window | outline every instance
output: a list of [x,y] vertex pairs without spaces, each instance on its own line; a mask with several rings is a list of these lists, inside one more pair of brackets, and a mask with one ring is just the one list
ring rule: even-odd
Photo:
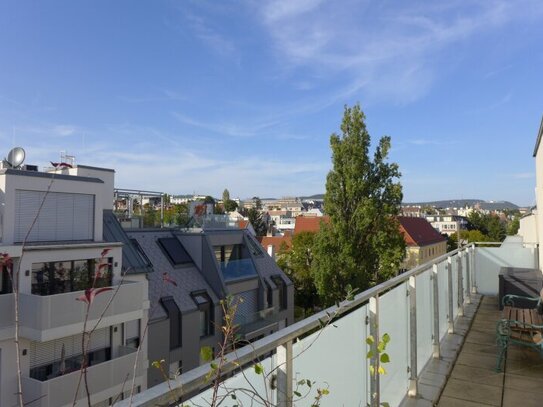
[[0,294],[4,294],[11,293],[12,291],[12,286],[8,268],[4,266],[0,268]]
[[170,350],[175,349],[181,347],[181,316],[180,311],[173,297],[170,296],[161,298],[161,302],[168,316],[170,323]]
[[132,320],[134,321],[129,321],[125,323],[125,346],[133,348],[138,348],[140,341],[140,320]]
[[282,278],[278,275],[270,277],[276,285],[278,289],[279,293],[279,304],[280,310],[282,310],[286,309],[288,305],[287,302],[287,287],[285,283]]
[[213,334],[213,323],[211,301],[209,297],[206,292],[196,292],[191,294],[192,297],[199,311],[199,325],[200,337],[205,337]]
[[254,241],[251,237],[247,236],[246,238],[248,243],[248,247],[251,253],[255,256],[259,256],[263,255],[263,253],[262,246],[258,243]]
[[[32,288],[31,293],[35,295],[51,295],[84,290],[93,286],[97,288],[111,286],[112,282],[112,268],[113,258],[108,258],[104,259],[89,259],[69,261],[45,262],[32,264]],[[107,261],[107,267],[102,268],[99,275],[95,274],[100,261]]]
[[181,243],[177,238],[173,237],[167,238],[161,238],[157,239],[157,242],[167,256],[171,263],[175,266],[190,263],[192,263],[192,260]]
[[149,259],[145,253],[143,249],[139,243],[136,238],[131,238],[129,239],[131,243],[136,250],[142,261],[147,267],[152,267],[151,261]]
[[266,287],[267,297],[267,305],[268,307],[272,307],[273,305],[273,291],[271,285],[270,285],[267,280],[265,283]]
[[[16,190],[15,197],[15,220],[14,241],[22,242],[31,228],[27,241],[52,241],[93,240],[94,236],[94,220],[95,200],[94,195],[84,194],[51,192],[47,193],[40,191]],[[32,228],[32,224],[37,215],[37,220]]]

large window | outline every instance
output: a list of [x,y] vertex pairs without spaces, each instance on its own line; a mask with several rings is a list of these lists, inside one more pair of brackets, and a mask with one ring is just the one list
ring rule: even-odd
[[192,260],[179,240],[174,237],[169,238],[161,238],[157,239],[157,242],[169,259],[171,263],[175,266],[190,263],[192,262]]
[[198,308],[199,312],[199,317],[200,337],[208,336],[213,334],[213,322],[211,301],[207,293],[203,292],[196,292],[191,294],[194,301]]
[[161,299],[161,302],[168,315],[169,320],[170,324],[170,350],[178,348],[182,346],[181,337],[181,314],[179,309],[173,297],[169,296]]
[[228,245],[214,246],[214,252],[221,269],[223,276],[225,280],[232,280],[256,276],[256,270],[252,261],[252,260],[244,248],[242,244],[234,244],[232,245]]
[[102,262],[106,262],[107,266],[100,269],[98,274],[98,266],[100,263],[100,259],[89,259],[70,261],[66,261],[35,263],[32,266],[32,294],[39,295],[50,295],[84,290],[91,287],[104,287],[111,286],[112,282],[112,266],[113,258],[101,259]]

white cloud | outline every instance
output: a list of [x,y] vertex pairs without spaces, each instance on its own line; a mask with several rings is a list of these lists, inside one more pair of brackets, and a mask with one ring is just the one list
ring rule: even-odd
[[351,96],[361,92],[372,100],[383,99],[404,103],[418,99],[427,92],[440,73],[438,63],[440,52],[449,47],[489,30],[497,29],[514,20],[532,19],[543,12],[543,4],[532,0],[513,2],[502,0],[479,2],[456,2],[392,3],[388,4],[356,0],[344,1],[339,8],[335,2],[288,1],[284,0],[263,4],[259,10],[263,23],[272,40],[281,65],[290,70],[302,68],[334,75],[342,75],[348,85],[337,90],[337,94]]

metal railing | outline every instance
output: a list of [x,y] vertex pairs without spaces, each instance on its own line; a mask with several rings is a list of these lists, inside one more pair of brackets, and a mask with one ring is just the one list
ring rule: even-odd
[[[318,313],[227,355],[222,371],[225,375],[239,373],[239,366],[245,366],[263,358],[271,353],[275,355],[271,362],[274,366],[274,399],[279,406],[293,406],[294,358],[293,344],[323,326],[323,322],[334,316],[334,325],[360,311],[356,318],[361,321],[365,320],[365,337],[355,338],[365,344],[368,335],[380,339],[380,325],[386,325],[407,323],[406,338],[398,337],[392,339],[398,349],[405,348],[407,368],[407,377],[402,376],[402,362],[398,360],[398,366],[391,376],[398,376],[400,383],[405,389],[405,393],[399,395],[399,402],[406,396],[418,395],[417,381],[423,366],[434,358],[440,358],[440,341],[448,334],[455,333],[455,318],[464,314],[464,305],[471,303],[471,294],[477,292],[476,244],[471,244],[443,255],[359,294],[351,301],[347,301]],[[162,383],[139,394],[134,399],[132,405],[142,407],[171,404],[171,400],[181,399],[185,395],[200,391],[210,370],[210,364],[206,364],[181,375],[168,383]],[[357,371],[367,387],[365,394],[357,395],[360,405],[370,404],[378,406],[381,400],[389,402],[400,392],[400,388],[394,387],[395,396],[389,391],[383,400],[383,381],[377,373],[370,374],[366,364]],[[402,298],[401,291],[405,287],[406,291],[395,315],[384,315],[380,310],[380,304],[389,310],[394,304],[395,298]],[[362,354],[353,354],[348,357],[362,364],[366,363],[366,352],[362,348]],[[379,355],[375,352],[371,360],[372,366],[379,366]],[[424,284],[420,289],[421,306],[417,307],[418,284]],[[315,351],[314,359],[322,360],[323,354]],[[351,405],[343,401],[336,401],[329,405]],[[334,347],[344,348],[348,345],[332,342]],[[124,400],[116,406],[129,406]],[[431,318],[427,328],[420,328]],[[533,248],[525,255],[533,254]],[[497,272],[493,269],[492,274],[497,277]],[[399,309],[405,304],[406,311]],[[391,405],[400,403],[395,399]],[[431,342],[427,342],[430,334],[431,330]],[[495,268],[499,269],[500,264],[496,263]],[[329,368],[328,372],[332,377],[333,373]],[[327,349],[330,353],[336,349]],[[335,329],[328,326],[324,329]]]

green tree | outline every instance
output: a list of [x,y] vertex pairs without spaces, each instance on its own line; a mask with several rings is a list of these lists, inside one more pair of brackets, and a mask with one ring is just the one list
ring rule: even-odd
[[281,248],[277,257],[277,264],[289,277],[293,282],[295,290],[295,305],[303,308],[307,317],[313,310],[315,306],[319,305],[318,297],[311,270],[313,259],[313,248],[316,234],[313,232],[301,232],[294,235],[292,242],[292,246],[290,250],[285,250],[285,248]]
[[506,229],[504,224],[497,215],[489,215],[486,224],[488,232],[488,236],[494,241],[503,241],[506,236]]
[[223,192],[222,197],[223,204],[230,200],[230,195],[229,190],[225,188]]
[[224,208],[226,212],[230,212],[234,211],[238,208],[238,204],[233,200],[232,200],[228,199],[230,200],[224,201]]
[[267,227],[262,217],[262,214],[258,210],[254,208],[250,208],[247,212],[248,221],[250,222],[253,227],[255,231],[257,236],[265,236],[267,232]]
[[516,235],[518,232],[520,225],[520,215],[515,215],[513,219],[508,223],[507,228],[507,235]]
[[260,198],[255,196],[255,197],[252,198],[256,209],[260,211],[261,209],[262,211],[262,203]]
[[316,237],[312,267],[312,271],[317,289],[325,306],[342,299],[349,288],[366,289],[395,275],[405,254],[405,243],[396,218],[399,213],[403,195],[401,185],[397,180],[400,176],[398,164],[386,162],[391,142],[390,137],[381,137],[372,158],[370,156],[370,136],[366,128],[364,115],[358,104],[352,108],[346,107],[341,127],[342,135],[332,134],[330,138],[333,168],[327,176],[324,206],[331,221],[327,224],[321,221],[321,228]]
[[206,196],[204,199],[204,203],[207,204],[215,204],[215,200],[214,198],[210,196]]

